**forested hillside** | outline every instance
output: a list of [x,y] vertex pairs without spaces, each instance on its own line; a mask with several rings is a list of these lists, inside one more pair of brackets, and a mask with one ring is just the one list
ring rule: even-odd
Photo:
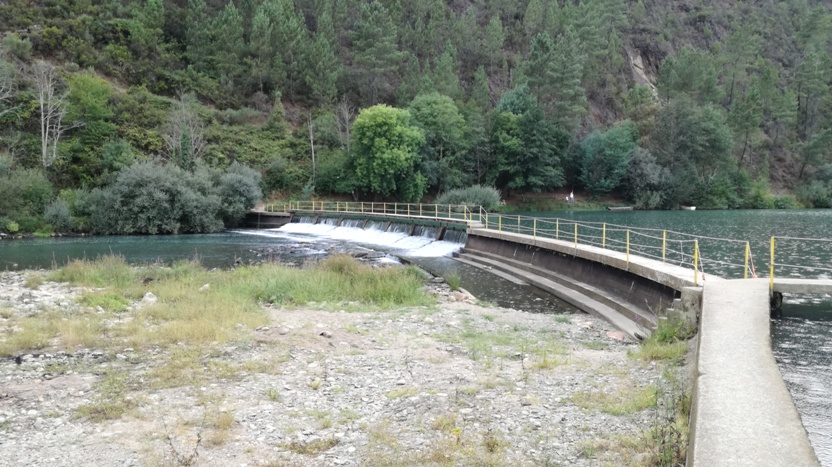
[[[363,199],[419,200],[473,184],[492,185],[506,194],[573,188],[595,195],[615,194],[642,208],[672,208],[685,203],[709,208],[832,206],[832,17],[828,3],[803,0],[732,2],[717,0],[238,0],[76,0],[6,0],[0,4],[0,230],[79,229],[113,233],[208,231],[233,223],[260,193],[302,197],[341,194]],[[173,222],[160,212],[140,221],[122,222],[111,211],[145,212],[134,200],[143,198],[149,207],[163,205],[178,216]],[[195,208],[215,214],[203,225],[194,219]]]

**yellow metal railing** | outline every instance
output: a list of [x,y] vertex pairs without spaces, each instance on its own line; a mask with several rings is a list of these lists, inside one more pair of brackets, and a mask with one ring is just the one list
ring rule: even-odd
[[[832,273],[832,239],[820,238],[811,238],[772,236],[770,242],[769,281],[770,291],[774,289],[775,265],[782,271],[786,271],[785,275],[792,277],[800,277],[804,278],[814,276],[829,277]],[[799,258],[805,262],[808,255],[815,265],[804,265],[791,264],[793,258]],[[779,259],[776,259],[776,246],[779,250]]]
[[[312,200],[308,201],[290,201],[269,204],[266,210],[274,212],[292,212],[378,214],[403,217],[465,222],[469,228],[481,228],[530,236],[536,241],[540,239],[551,239],[569,242],[573,248],[593,247],[625,253],[625,258],[628,268],[633,255],[683,267],[691,267],[694,271],[694,284],[699,285],[704,275],[706,262],[710,272],[727,277],[756,277],[750,241],[687,234],[668,230],[631,227],[600,222],[586,222],[560,218],[549,218],[489,213],[480,206],[437,204],[335,201]],[[775,266],[782,269],[808,269],[832,274],[832,267],[799,266],[782,262],[775,263],[775,247],[778,242],[799,241],[827,242],[832,243],[832,239],[811,239],[787,237],[770,237],[769,282],[773,289]],[[710,252],[705,256],[702,251]]]
[[706,262],[701,250],[703,241],[709,245],[710,250],[730,250],[736,253],[722,253],[722,257],[714,254],[707,258],[707,263],[712,272],[727,270],[732,271],[720,275],[738,277],[748,277],[748,271],[754,267],[749,264],[750,248],[748,241],[700,236],[666,230],[631,227],[599,222],[586,222],[560,218],[545,218],[516,215],[492,214],[488,213],[484,223],[500,232],[521,234],[531,236],[534,240],[545,239],[564,240],[564,234],[569,235],[568,241],[575,250],[580,246],[593,247],[625,253],[625,260],[628,268],[633,255],[693,269],[698,272],[694,275],[694,284],[699,285],[704,274]]
[[342,201],[323,201],[311,200],[309,201],[290,201],[268,204],[265,209],[270,212],[292,212],[362,214],[377,214],[449,221],[459,221],[466,222],[470,227],[487,222],[487,212],[480,206],[436,204],[356,202]]

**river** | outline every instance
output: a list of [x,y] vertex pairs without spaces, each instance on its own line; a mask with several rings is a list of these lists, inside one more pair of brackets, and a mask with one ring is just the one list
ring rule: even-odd
[[[362,244],[415,263],[439,275],[455,272],[460,274],[463,286],[480,299],[502,306],[534,312],[575,312],[569,305],[526,286],[518,286],[475,268],[463,265],[447,257],[448,253],[460,247],[460,243],[408,238],[405,234],[369,237],[360,231],[337,230],[334,226],[307,226],[288,226],[279,232],[247,231],[204,235],[48,238],[0,242],[0,269],[47,268],[65,263],[72,258],[92,258],[111,253],[123,255],[130,262],[141,263],[198,258],[208,267],[228,267],[238,258],[245,263],[271,256],[281,261],[298,263],[326,256],[335,244],[348,243]],[[772,320],[774,354],[822,465],[832,467],[832,297],[786,296],[783,317]],[[521,213],[527,215],[669,230],[712,237],[749,240],[758,275],[767,277],[770,237],[830,238],[832,210],[764,211],[658,211]],[[832,243],[777,239],[777,276],[829,278],[832,265]],[[721,273],[718,263],[708,263],[710,258],[743,256],[736,243],[712,241],[700,247],[707,273]],[[790,264],[815,268],[790,268]]]

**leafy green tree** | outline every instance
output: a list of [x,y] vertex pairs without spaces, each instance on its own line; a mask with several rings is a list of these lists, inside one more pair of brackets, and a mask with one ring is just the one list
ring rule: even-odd
[[76,183],[87,184],[94,183],[102,171],[99,154],[100,150],[104,143],[112,137],[116,129],[112,122],[113,112],[110,103],[112,92],[107,82],[91,73],[80,73],[68,77],[68,83],[70,91],[67,96],[68,106],[67,119],[77,128],[70,144],[68,158],[69,174]]
[[395,69],[400,63],[402,56],[397,47],[397,29],[391,18],[387,9],[379,1],[375,0],[371,3],[363,4],[360,15],[352,35],[355,56],[354,60],[369,87],[370,97],[369,101],[373,104],[377,103],[379,88],[385,84],[385,75]]
[[511,189],[538,192],[564,185],[564,179],[560,159],[568,144],[569,136],[545,118],[542,110],[529,90],[528,86],[523,85],[508,92],[502,96],[497,108],[497,114],[492,135],[492,144],[499,161],[499,174],[496,181],[497,186]]
[[463,140],[465,129],[465,122],[457,107],[450,97],[434,92],[417,96],[410,105],[409,109],[413,124],[423,131],[425,138],[425,143],[422,147],[421,171],[427,178],[428,186],[436,189],[440,192],[463,185],[466,176],[462,169],[461,160],[464,154]]
[[659,164],[669,169],[674,177],[674,188],[679,193],[668,198],[677,202],[687,201],[695,179],[706,184],[721,172],[734,167],[735,163],[731,154],[732,140],[731,132],[722,112],[711,105],[699,106],[688,98],[678,98],[669,102],[658,114],[650,149]]
[[397,194],[402,200],[417,201],[423,196],[426,186],[426,178],[416,170],[418,159],[418,149],[424,142],[424,133],[410,123],[410,112],[381,104],[361,110],[354,123],[352,132],[355,174],[358,185],[366,193],[386,196]]
[[618,188],[626,176],[630,159],[635,148],[638,134],[635,125],[629,121],[624,121],[604,132],[596,131],[586,137],[581,144],[581,166],[580,181],[589,192],[596,195],[609,192]]

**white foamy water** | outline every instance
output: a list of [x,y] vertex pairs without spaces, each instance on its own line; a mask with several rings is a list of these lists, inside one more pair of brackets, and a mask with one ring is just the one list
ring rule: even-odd
[[409,235],[410,226],[393,224],[385,231],[385,224],[375,222],[353,221],[344,221],[345,226],[335,226],[335,219],[323,219],[317,225],[310,222],[289,223],[279,228],[260,231],[256,231],[255,235],[270,236],[298,239],[311,236],[343,241],[357,244],[377,246],[403,256],[420,257],[428,257],[447,256],[459,250],[465,243],[450,241],[436,241],[436,228],[422,227],[416,231],[417,235]]

